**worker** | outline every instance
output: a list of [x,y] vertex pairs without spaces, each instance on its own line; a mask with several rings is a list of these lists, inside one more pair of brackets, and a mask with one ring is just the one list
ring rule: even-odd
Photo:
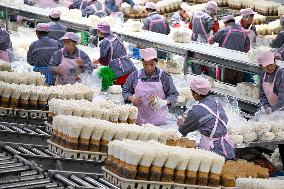
[[217,18],[217,12],[219,9],[217,3],[213,1],[208,1],[202,11],[197,12],[193,15],[192,24],[193,35],[192,36],[192,40],[195,41],[203,43],[207,43],[207,41],[209,37],[211,31],[215,32],[214,33],[218,31],[219,27],[219,24]]
[[104,38],[101,42],[99,46],[100,48],[100,57],[98,60],[94,60],[92,64],[99,64],[107,66],[109,66],[115,74],[116,75],[116,79],[114,82],[115,85],[123,85],[125,82],[127,78],[132,72],[136,70],[135,66],[134,65],[131,61],[129,56],[127,54],[126,50],[122,41],[119,37],[112,34],[110,29],[110,25],[106,23],[101,22],[97,24],[98,36]]
[[88,17],[91,15],[95,15],[99,17],[102,17],[107,16],[106,10],[105,8],[105,4],[102,2],[98,0],[92,0],[89,4],[89,5],[82,9],[81,8],[82,12],[82,14],[85,18],[85,16]]
[[10,49],[12,45],[10,37],[10,35],[5,29],[0,27],[0,59],[5,61],[7,62],[11,62],[12,58],[12,55]]
[[[209,37],[208,42],[210,44],[219,43],[219,46],[225,48],[238,51],[244,52],[248,52],[250,48],[250,40],[243,28],[238,24],[235,23],[235,19],[233,15],[223,16],[222,20],[225,26],[226,27],[222,29],[215,33],[213,36]],[[241,82],[243,82],[244,76],[244,72],[239,71],[230,69],[229,68],[225,68],[224,78],[224,82],[234,85],[236,85]],[[220,72],[217,72],[216,78],[219,79],[220,77]]]
[[[280,110],[284,105],[284,70],[279,67],[275,62],[275,58],[274,53],[268,50],[261,52],[258,57],[258,62],[262,67],[264,71],[265,72],[261,75],[260,86],[259,94],[260,102],[261,106],[264,107],[265,112],[268,114],[272,113],[273,111]],[[284,146],[283,144],[279,144],[279,150],[282,162],[284,165]]]
[[[60,38],[63,37],[66,32],[67,28],[63,24],[59,23],[61,14],[60,10],[54,9],[50,12],[49,17],[51,21],[51,22],[48,23],[49,33],[48,37],[52,39],[56,40],[60,42]],[[63,47],[63,44],[62,45]]]
[[72,2],[69,6],[69,9],[77,9],[81,10],[87,7],[88,5],[88,0],[73,0],[73,4]]
[[245,30],[250,39],[250,43],[253,47],[254,43],[255,45],[257,33],[256,28],[253,24],[254,15],[257,14],[251,8],[247,8],[245,9],[241,9],[240,12],[242,19],[240,20],[240,24]]
[[271,47],[273,48],[277,48],[277,51],[275,55],[275,58],[280,60],[284,60],[284,16],[281,16],[280,19],[281,31],[272,42]]
[[189,133],[197,130],[201,133],[200,148],[207,150],[210,150],[220,155],[224,156],[227,160],[235,158],[234,145],[231,139],[228,134],[227,125],[228,119],[224,110],[221,104],[208,94],[210,90],[210,84],[208,80],[200,76],[197,76],[188,82],[191,89],[193,98],[199,103],[192,108],[186,115],[178,119],[177,124],[178,124],[180,133],[185,136]]
[[[219,24],[217,18],[217,12],[219,9],[217,3],[213,1],[208,1],[202,11],[197,11],[199,12],[194,13],[192,20],[192,29],[193,33],[192,36],[192,40],[195,41],[202,43],[207,43],[207,41],[210,36],[210,32],[213,31],[214,33],[218,31],[219,27]],[[216,73],[214,68],[208,68],[205,66],[201,65],[194,63],[196,64],[192,64],[193,73],[198,74],[198,75],[202,73],[207,74],[210,76],[215,77]]]
[[44,75],[45,75],[47,84],[53,84],[52,76],[48,70],[48,66],[51,58],[54,52],[60,49],[60,45],[58,41],[49,38],[48,35],[49,34],[48,29],[48,24],[44,23],[38,23],[36,26],[36,34],[38,38],[39,39],[31,44],[27,53],[27,61],[30,65],[34,66],[33,70],[39,72]]
[[268,50],[261,52],[258,57],[258,62],[262,67],[264,71],[264,74],[262,74],[260,82],[260,91],[259,96],[261,105],[262,105],[267,113],[271,113],[271,112],[283,107],[284,105],[284,70],[280,68],[279,67],[275,62],[275,58],[274,53]]
[[76,46],[80,41],[80,37],[78,37],[75,33],[71,32],[66,32],[65,35],[59,40],[63,40],[64,48],[57,50],[53,55],[51,59],[49,68],[52,74],[54,74],[54,78],[56,78],[55,83],[56,85],[61,84],[61,85],[68,84],[73,84],[81,81],[80,78],[80,74],[84,73],[91,74],[93,69],[91,63],[91,62],[87,54],[81,50],[76,47]]
[[[144,19],[144,22],[143,29],[146,30],[153,32],[159,33],[167,35],[170,33],[170,28],[168,23],[165,18],[161,15],[157,13],[156,8],[156,4],[152,2],[148,2],[145,4],[145,8],[148,13],[148,17]],[[167,53],[165,52],[158,51],[158,58],[161,59],[166,59],[167,57]]]
[[158,126],[162,125],[166,123],[166,119],[168,112],[168,106],[174,105],[178,97],[178,93],[172,79],[170,75],[157,68],[157,51],[152,48],[141,49],[141,56],[143,65],[143,69],[134,72],[130,75],[125,84],[123,88],[123,97],[126,102],[131,102],[134,106],[138,107],[138,111],[137,124],[141,125],[142,124],[150,123]]
[[180,7],[180,10],[174,13],[171,18],[171,26],[175,28],[182,26],[180,25],[185,25],[189,23],[190,23],[190,24],[192,28],[191,22],[192,16],[192,12],[190,7],[191,6],[184,2],[183,2]]

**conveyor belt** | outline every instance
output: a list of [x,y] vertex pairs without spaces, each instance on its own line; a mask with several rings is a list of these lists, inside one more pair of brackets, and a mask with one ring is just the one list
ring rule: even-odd
[[250,62],[247,54],[240,52],[228,49],[218,47],[214,47],[210,45],[191,41],[192,42],[186,43],[177,43],[172,40],[171,36],[147,31],[139,32],[131,32],[123,27],[117,27],[112,30],[118,34],[126,41],[140,45],[146,47],[153,47],[167,52],[171,52],[182,55],[186,55],[188,52],[188,56],[207,61],[215,63],[222,66],[253,73],[260,73],[260,68],[256,65]]
[[28,144],[43,145],[48,146],[47,141],[50,137],[50,134],[46,131],[44,126],[38,126],[23,124],[0,122],[0,140],[4,142],[24,143]]
[[0,149],[1,149],[7,153],[13,155],[17,154],[22,156],[27,159],[41,165],[47,169],[71,171],[76,171],[94,173],[101,174],[102,172],[101,167],[103,166],[103,162],[102,161],[98,161],[78,159],[72,159],[62,158],[50,151],[47,146],[34,145],[28,144],[17,143],[5,142],[0,142]]

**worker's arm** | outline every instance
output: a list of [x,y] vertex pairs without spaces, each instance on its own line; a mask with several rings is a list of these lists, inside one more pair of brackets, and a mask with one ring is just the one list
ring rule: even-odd
[[199,129],[199,121],[198,112],[196,111],[196,107],[192,107],[194,108],[188,112],[186,117],[181,121],[178,121],[179,131],[183,136],[185,136],[189,133],[195,131]]
[[57,74],[56,69],[57,66],[60,65],[60,64],[62,60],[62,54],[61,50],[56,50],[58,51],[54,52],[51,58],[50,63],[48,67],[48,71],[53,74]]
[[148,30],[149,32],[149,19],[147,18],[146,17],[143,21],[143,28],[141,29],[145,30]]
[[284,43],[284,32],[281,32],[281,34],[280,32],[272,42],[271,45],[272,48],[280,48]]
[[165,18],[166,28],[166,35],[170,34],[170,32],[171,30],[168,22]]
[[250,40],[248,36],[246,34],[246,37],[244,47],[244,52],[247,53],[250,49]]
[[85,52],[81,51],[80,58],[82,59],[83,63],[81,67],[82,68],[82,72],[85,73],[89,73],[91,74],[93,70],[93,69],[90,58],[89,57]]
[[34,64],[34,59],[33,55],[34,47],[34,43],[32,43],[29,47],[29,49],[27,53],[27,62],[31,65],[33,66]]
[[272,107],[273,112],[274,111],[280,108],[284,107],[284,71],[280,70],[277,75],[276,77],[277,77],[275,82],[274,89],[274,93],[277,94],[279,99],[278,100],[277,104]]
[[259,95],[260,103],[265,109],[269,107],[270,107],[270,106],[265,93],[263,87],[263,74],[260,80],[260,84]]
[[104,40],[100,43],[99,48],[100,46],[100,58],[98,60],[100,64],[106,66],[108,65],[110,60],[109,61],[111,51],[110,47],[110,43],[106,40]]
[[175,28],[175,27],[179,27],[180,25],[179,20],[180,22],[179,12],[180,11],[176,12],[172,15],[171,20],[171,26]]
[[132,73],[131,73],[127,79],[125,84],[123,86],[122,96],[123,96],[125,102],[130,102],[130,97],[134,95],[135,90],[135,86],[137,83],[138,72],[136,71]]
[[228,31],[228,30],[229,29],[226,28],[222,29],[215,33],[213,36],[208,39],[209,44],[214,44],[215,42],[220,44],[221,46],[222,44],[222,43],[225,38]]
[[94,9],[90,6],[86,6],[85,8],[81,10],[82,12],[82,16],[85,17],[89,17],[90,15],[94,15],[96,13]]
[[161,76],[161,81],[163,86],[163,90],[165,94],[166,98],[170,104],[168,105],[172,105],[171,106],[175,104],[177,100],[179,94],[175,86],[171,77],[168,73],[164,72],[163,72]]
[[129,4],[129,6],[130,4],[132,8],[135,4],[133,1],[134,0],[123,0],[123,2],[125,2]]

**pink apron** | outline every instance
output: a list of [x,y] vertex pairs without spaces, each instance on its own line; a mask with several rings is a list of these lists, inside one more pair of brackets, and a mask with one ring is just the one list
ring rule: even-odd
[[[60,64],[60,65],[62,69],[61,73],[57,74],[56,80],[55,84],[57,85],[62,84],[60,85],[69,84],[73,84],[79,81],[81,81],[77,79],[78,74],[82,73],[81,72],[80,66],[77,64],[76,59],[65,58],[63,54],[63,48],[62,51],[62,60]],[[78,48],[78,52],[79,56],[78,58],[80,58],[80,51]]]
[[[219,117],[219,112],[217,108],[217,114],[216,114],[206,105],[202,103],[199,103],[198,105],[203,107],[204,108],[211,114],[216,118],[214,127],[209,137],[206,136],[201,133],[200,148],[207,150],[213,150],[214,148],[214,142],[217,141],[221,141],[221,144],[223,152],[226,158],[227,157],[228,157],[226,148],[225,147],[225,141],[233,148],[234,148],[234,144],[230,137],[229,137],[228,133],[224,136],[216,138],[213,138],[215,133],[217,129],[218,122],[220,121],[225,127],[227,130],[227,126],[225,122]],[[216,101],[216,103],[218,107],[218,103]]]
[[278,70],[277,70],[274,78],[272,83],[266,82],[265,80],[267,73],[265,72],[263,79],[263,89],[266,95],[268,101],[270,105],[271,106],[272,106],[276,105],[279,99],[279,98],[273,91],[274,85],[279,69],[278,67]]
[[158,24],[163,24],[165,31],[166,29],[166,25],[165,21],[162,17],[158,19],[154,19],[156,20],[149,18],[151,17],[148,17],[149,23],[150,21],[149,27],[149,31],[153,31],[152,30],[153,25]]
[[[243,44],[245,44],[246,37],[246,33],[244,29],[241,26],[241,30],[235,29],[231,28],[233,27],[228,26],[229,29],[226,35],[221,47],[223,47],[223,49],[226,44],[232,32],[236,32],[243,33],[244,37],[243,40]],[[217,65],[216,70],[216,79],[220,80],[221,76],[221,71],[218,67]]]
[[9,54],[7,50],[5,51],[0,50],[0,59],[5,60],[3,61],[9,62]]
[[[193,33],[192,35],[195,37],[197,34],[197,42],[203,43],[207,43],[207,41],[209,37],[209,35],[206,31],[204,27],[204,25],[202,21],[202,19],[206,14],[207,13],[203,13],[203,14],[199,16],[200,15],[193,15],[199,19],[200,25],[202,29],[204,35]],[[193,19],[192,24],[193,26],[195,23],[195,19]]]
[[[149,97],[153,95],[157,96],[162,99],[165,99],[165,95],[161,81],[161,74],[164,73],[160,70],[159,78],[159,82],[142,82],[140,78],[135,88],[135,96],[140,97],[142,97],[142,104],[138,106],[138,111],[137,124],[140,124],[139,125],[148,123],[153,124],[158,126],[166,123],[166,119],[168,111],[168,107],[166,106],[157,111],[152,110],[152,109],[149,104],[149,100],[148,102]],[[138,72],[138,79],[139,77],[141,73],[141,70],[139,70]]]

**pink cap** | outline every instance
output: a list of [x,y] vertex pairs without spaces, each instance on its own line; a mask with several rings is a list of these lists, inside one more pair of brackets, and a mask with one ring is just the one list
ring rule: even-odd
[[101,33],[105,33],[106,34],[111,33],[110,26],[110,25],[104,22],[99,22],[97,26],[97,30],[101,32]]
[[283,14],[280,18],[280,22],[281,26],[284,26],[284,16]]
[[48,32],[48,24],[44,23],[38,23],[36,26],[36,31]]
[[146,61],[149,61],[154,59],[157,58],[157,51],[153,48],[145,48],[147,49],[142,49],[140,50],[141,58]]
[[257,13],[252,10],[254,9],[248,8],[244,9],[241,9],[240,12],[241,16],[243,17],[256,14]]
[[189,4],[188,4],[184,2],[180,5],[180,8],[184,10],[188,15],[192,15],[192,11]]
[[49,16],[53,18],[60,18],[61,14],[61,12],[59,10],[55,9],[54,9],[50,12]]
[[145,9],[149,9],[156,10],[156,4],[153,2],[147,2],[145,5]]
[[214,1],[208,1],[207,4],[207,9],[210,9],[215,11],[219,10],[218,4]]
[[62,38],[59,39],[62,40],[67,40],[68,39],[73,41],[77,43],[81,42],[80,41],[80,37],[73,32],[66,32]]
[[274,64],[274,61],[275,57],[273,52],[269,50],[264,50],[266,51],[262,51],[259,55],[257,59],[259,64],[263,66],[261,67],[265,67],[271,64]]
[[201,95],[207,95],[209,93],[211,86],[209,81],[203,77],[201,76],[197,76],[193,78],[193,79],[189,81],[189,85],[192,90]]
[[231,20],[234,20],[235,19],[233,15],[226,15],[228,16],[223,16],[222,19],[223,23],[225,23]]

